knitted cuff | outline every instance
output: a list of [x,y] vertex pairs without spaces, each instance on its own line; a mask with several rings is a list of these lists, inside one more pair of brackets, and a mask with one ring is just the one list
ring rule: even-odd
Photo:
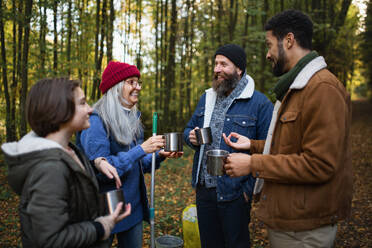
[[100,222],[94,221],[92,222],[96,230],[97,240],[98,241],[102,239],[104,235],[105,232],[104,229],[103,225]]

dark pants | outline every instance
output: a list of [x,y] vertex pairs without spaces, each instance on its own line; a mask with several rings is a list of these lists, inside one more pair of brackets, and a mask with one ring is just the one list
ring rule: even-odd
[[198,185],[196,191],[196,198],[197,212],[201,243],[203,248],[241,248],[250,247],[249,229],[248,226],[250,219],[250,203],[246,202],[243,195],[236,200],[225,202],[217,202],[216,188],[207,189],[203,186]]

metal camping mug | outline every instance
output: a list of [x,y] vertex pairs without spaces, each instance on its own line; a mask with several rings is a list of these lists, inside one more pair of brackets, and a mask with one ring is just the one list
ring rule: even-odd
[[206,144],[211,144],[212,142],[211,128],[209,127],[204,127],[206,128],[201,128],[195,129],[195,133],[197,141],[199,145]]
[[118,190],[114,190],[103,193],[104,197],[104,200],[109,214],[111,214],[115,211],[116,207],[119,202],[123,202],[123,205],[121,210],[120,213],[121,214],[125,212],[125,204],[124,193],[122,189],[116,189]]
[[214,150],[210,150],[206,152],[207,158],[207,173],[213,176],[221,176],[225,174],[224,167],[225,162],[226,164],[226,159],[229,154],[229,152],[225,150],[216,149]]
[[178,132],[169,132],[171,133],[166,133],[164,134],[165,140],[165,144],[164,151],[169,152],[179,152],[183,151],[183,140],[182,133]]

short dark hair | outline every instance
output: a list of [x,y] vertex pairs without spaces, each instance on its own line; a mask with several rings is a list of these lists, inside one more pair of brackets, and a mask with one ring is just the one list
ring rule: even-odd
[[286,10],[276,15],[269,19],[265,26],[265,31],[272,31],[273,35],[280,41],[290,32],[294,33],[294,37],[301,47],[305,49],[312,49],[313,24],[309,16],[298,10]]
[[80,86],[80,81],[75,80],[71,80],[67,78],[47,78],[39,80],[34,86],[33,84],[28,94],[26,102],[26,115],[28,123],[34,132],[40,137],[44,137],[51,133],[58,131],[60,127],[60,125],[66,123],[73,118],[75,112],[74,91],[76,88]]

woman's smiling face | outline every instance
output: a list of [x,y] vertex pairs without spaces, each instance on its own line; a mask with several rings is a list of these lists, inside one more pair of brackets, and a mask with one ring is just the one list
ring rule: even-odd
[[136,104],[137,104],[139,96],[139,92],[141,91],[141,82],[140,82],[138,77],[129,77],[131,78],[127,78],[124,82],[122,94],[122,96],[124,99],[124,101],[122,103],[123,106],[127,108],[131,108]]

